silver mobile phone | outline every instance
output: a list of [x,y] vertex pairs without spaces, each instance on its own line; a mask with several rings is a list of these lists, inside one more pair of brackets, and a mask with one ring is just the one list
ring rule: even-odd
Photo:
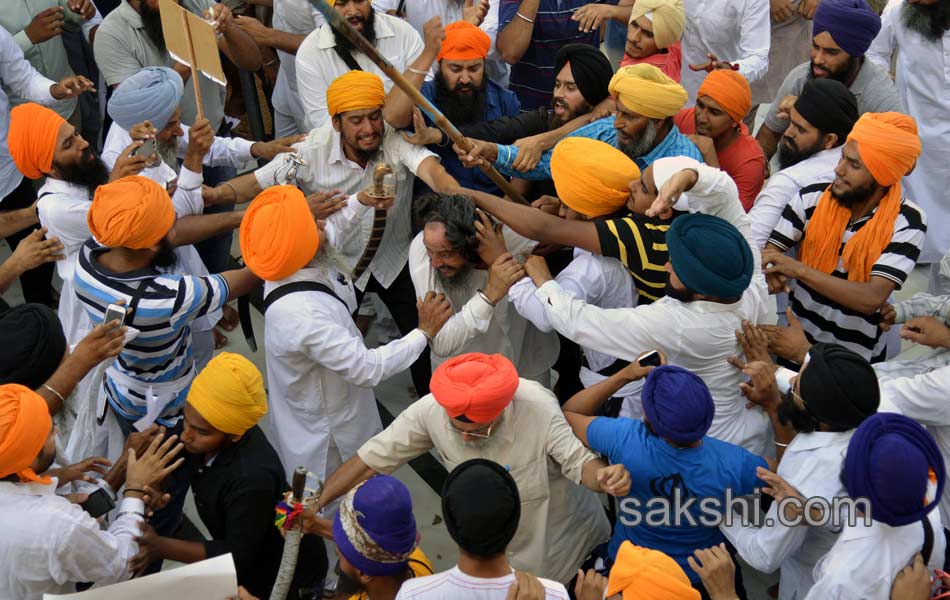
[[103,323],[107,324],[117,320],[120,322],[120,326],[125,324],[125,320],[127,313],[126,309],[123,305],[115,304],[109,304],[106,309]]
[[144,141],[141,146],[137,147],[131,152],[131,156],[140,156],[147,158],[157,153],[157,143],[156,138],[152,137]]

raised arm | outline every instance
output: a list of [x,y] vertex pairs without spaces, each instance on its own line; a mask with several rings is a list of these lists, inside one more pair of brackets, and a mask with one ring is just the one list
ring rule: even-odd
[[[424,49],[414,61],[410,63],[403,75],[417,90],[421,88],[432,65],[441,49],[444,33],[444,28],[440,17],[436,16],[426,22],[423,27]],[[412,119],[412,110],[415,105],[412,99],[397,85],[393,85],[386,98],[383,110],[383,117],[393,128],[400,129],[408,127]]]

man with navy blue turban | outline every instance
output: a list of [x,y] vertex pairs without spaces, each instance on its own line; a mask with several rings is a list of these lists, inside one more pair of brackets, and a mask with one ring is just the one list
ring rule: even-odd
[[832,78],[841,82],[855,95],[860,115],[869,112],[903,112],[898,92],[887,68],[866,60],[865,55],[881,28],[881,19],[865,0],[821,0],[814,15],[813,34],[810,61],[794,68],[786,77],[757,136],[767,158],[773,155],[784,132],[789,124],[789,113],[806,82],[812,79]]
[[[742,377],[726,360],[739,352],[735,332],[744,320],[759,322],[766,316],[767,291],[761,270],[759,250],[750,243],[751,224],[740,203],[735,183],[725,172],[682,156],[656,160],[631,186],[634,204],[655,198],[647,214],[651,226],[665,232],[665,244],[669,252],[669,262],[644,266],[654,271],[665,270],[668,276],[664,298],[632,308],[604,309],[585,303],[563,289],[537,261],[528,261],[524,268],[538,287],[537,294],[553,327],[561,334],[587,348],[630,362],[645,350],[658,349],[671,358],[671,362],[696,374],[708,388],[716,409],[708,435],[746,448],[754,454],[762,454],[766,448],[768,419],[761,411],[747,410],[738,386]],[[646,284],[637,276],[633,279],[638,288]],[[628,245],[627,253],[635,253],[638,249]],[[629,260],[644,260],[642,254]]]

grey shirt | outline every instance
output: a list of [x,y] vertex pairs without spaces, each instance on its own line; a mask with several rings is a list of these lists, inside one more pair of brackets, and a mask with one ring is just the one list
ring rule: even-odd
[[[865,60],[849,89],[856,96],[859,114],[896,111],[902,112],[898,91],[888,72],[877,65]],[[788,125],[788,121],[779,119],[777,114],[780,101],[787,96],[799,96],[805,84],[810,77],[810,63],[806,62],[796,67],[788,74],[780,88],[763,124],[773,132],[783,133]]]
[[[141,15],[124,1],[104,19],[96,34],[94,45],[95,58],[101,72],[109,86],[117,85],[144,67],[155,66],[171,67],[174,59],[168,53],[155,46],[146,33]],[[224,107],[226,88],[199,73],[201,94],[205,116],[215,131],[219,129],[224,117]],[[185,124],[192,125],[196,119],[197,113],[192,81],[189,77],[181,102],[182,120]],[[182,5],[196,14],[201,14],[216,3],[212,0],[183,0]]]

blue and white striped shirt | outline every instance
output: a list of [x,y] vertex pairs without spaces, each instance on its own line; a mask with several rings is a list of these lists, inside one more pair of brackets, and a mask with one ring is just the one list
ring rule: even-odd
[[[150,385],[159,385],[194,376],[191,323],[211,311],[221,309],[229,297],[229,288],[225,279],[219,275],[200,277],[160,272],[153,267],[122,273],[114,273],[100,264],[96,257],[109,249],[90,238],[80,250],[74,277],[75,291],[94,325],[102,324],[107,305],[123,300],[128,308],[141,285],[144,289],[134,314],[125,324],[139,331],[138,335],[125,346],[112,367],[121,374],[141,383],[140,389],[132,389],[117,382],[107,373],[105,384],[108,401],[117,414],[131,421],[144,417],[146,410],[146,393]],[[162,417],[177,416],[186,398],[190,381],[164,411]],[[160,419],[166,426],[171,422]]]

